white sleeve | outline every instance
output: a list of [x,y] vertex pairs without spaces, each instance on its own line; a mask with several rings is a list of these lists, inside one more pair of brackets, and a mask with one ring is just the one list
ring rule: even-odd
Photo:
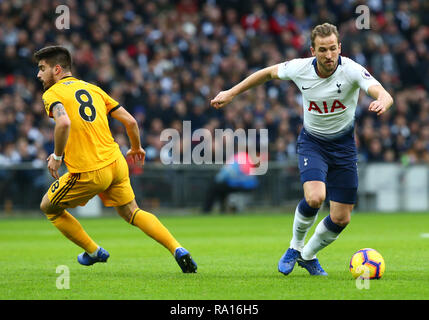
[[298,59],[294,59],[279,64],[278,67],[278,77],[283,80],[293,80],[297,71]]
[[358,84],[359,87],[367,93],[368,93],[368,88],[373,85],[380,85],[379,81],[376,80],[364,67],[359,64],[355,62],[352,62],[349,67],[347,71],[347,74],[351,79],[354,83]]

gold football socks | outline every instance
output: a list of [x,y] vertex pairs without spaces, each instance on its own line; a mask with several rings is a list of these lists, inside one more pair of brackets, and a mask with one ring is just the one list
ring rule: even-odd
[[174,255],[176,249],[181,246],[168,230],[159,220],[156,216],[150,213],[137,208],[133,213],[132,218],[131,216],[130,224],[136,226],[144,232],[149,236],[164,246]]
[[88,253],[92,253],[97,250],[98,246],[89,236],[85,231],[77,219],[73,217],[70,213],[65,210],[55,214],[45,214],[48,218],[56,228],[60,230],[65,236],[77,245],[84,249]]

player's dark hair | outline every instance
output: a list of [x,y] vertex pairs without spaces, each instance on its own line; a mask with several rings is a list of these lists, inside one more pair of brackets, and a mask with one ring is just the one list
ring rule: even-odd
[[70,52],[65,48],[61,46],[49,46],[41,49],[34,53],[34,57],[37,63],[41,60],[45,60],[49,66],[53,67],[58,64],[66,71],[71,71],[72,60]]
[[311,45],[314,49],[315,47],[315,38],[318,36],[323,38],[326,37],[330,36],[331,34],[335,34],[337,38],[337,39],[339,43],[339,33],[336,26],[328,23],[323,23],[325,24],[318,25],[312,30],[311,37]]

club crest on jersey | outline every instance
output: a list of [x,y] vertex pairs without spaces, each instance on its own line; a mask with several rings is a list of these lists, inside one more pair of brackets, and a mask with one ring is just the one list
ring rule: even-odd
[[323,106],[319,107],[316,102],[312,101],[311,100],[308,109],[309,113],[310,112],[313,110],[317,111],[319,114],[323,114],[332,113],[336,111],[336,109],[338,109],[342,110],[346,109],[346,105],[345,107],[339,100],[334,100],[331,106],[328,106],[327,102],[325,101],[321,102],[323,103]]
[[337,92],[337,93],[341,93],[341,89],[340,88],[342,84],[341,83],[337,83],[336,85],[338,89]]

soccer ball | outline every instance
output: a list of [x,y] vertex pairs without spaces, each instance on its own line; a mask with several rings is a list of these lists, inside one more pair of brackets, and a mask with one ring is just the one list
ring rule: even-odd
[[385,263],[383,258],[380,253],[373,249],[369,248],[364,248],[354,253],[350,261],[349,269],[355,279],[360,276],[365,279],[380,279],[384,273],[385,269]]

